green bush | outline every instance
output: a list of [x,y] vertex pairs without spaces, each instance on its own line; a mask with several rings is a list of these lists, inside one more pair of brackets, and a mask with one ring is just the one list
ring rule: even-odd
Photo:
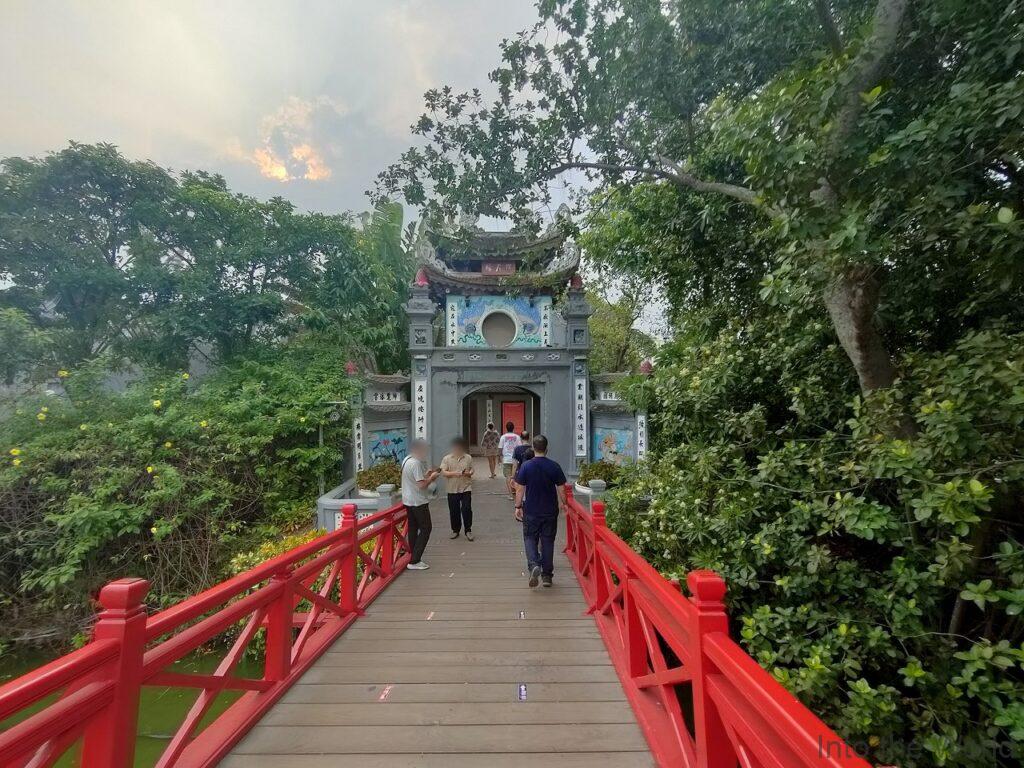
[[[903,358],[904,379],[894,388],[862,400],[844,377],[842,356],[824,325],[808,316],[779,316],[729,328],[705,344],[680,343],[663,350],[656,375],[635,396],[651,407],[656,447],[643,472],[629,474],[613,497],[611,523],[662,572],[681,578],[692,568],[713,568],[727,578],[734,631],[752,655],[846,738],[871,745],[871,761],[911,766],[994,764],[997,749],[1007,765],[1024,758],[1024,623],[1024,532],[1021,519],[1024,470],[1024,334],[993,330],[969,333],[946,353],[916,352]],[[909,412],[918,426],[913,439],[897,438],[894,426]],[[650,513],[639,517],[620,513],[650,493]]]
[[580,485],[587,486],[590,480],[604,480],[609,487],[611,487],[617,484],[622,473],[622,467],[613,463],[604,461],[584,463],[580,468],[578,479]]
[[391,484],[397,487],[401,485],[401,466],[395,461],[383,461],[375,465],[358,472],[356,478],[358,488],[375,492],[379,485]]
[[[359,384],[345,374],[342,355],[296,344],[260,358],[231,364],[195,386],[186,374],[157,374],[130,385],[122,394],[106,386],[107,360],[83,366],[63,378],[67,396],[22,398],[3,425],[0,465],[0,502],[4,510],[0,547],[7,555],[0,566],[0,591],[50,621],[57,606],[76,606],[78,617],[87,610],[87,596],[108,580],[130,574],[151,579],[151,601],[160,604],[179,599],[219,579],[233,554],[309,524],[318,475],[336,472],[349,419],[331,420],[329,401],[346,401]],[[324,447],[318,447],[317,432],[321,424],[325,431]]]

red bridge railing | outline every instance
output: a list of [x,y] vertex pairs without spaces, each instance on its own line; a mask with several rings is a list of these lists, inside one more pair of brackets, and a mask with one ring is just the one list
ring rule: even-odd
[[[127,768],[133,764],[140,694],[143,686],[198,688],[199,696],[160,756],[156,766],[214,766],[402,570],[410,558],[404,551],[405,509],[399,505],[357,521],[355,505],[344,507],[341,527],[167,609],[148,616],[143,602],[149,585],[142,579],[123,579],[105,586],[98,597],[102,608],[90,643],[0,688],[0,724],[51,698],[44,706],[0,734],[0,767],[39,768],[50,766],[80,743],[79,765],[89,768]],[[171,665],[220,637],[230,641],[230,647],[213,674],[190,674],[171,670]],[[247,649],[264,657],[262,678],[243,677],[234,673]],[[243,692],[236,701],[203,727],[217,696],[227,690]],[[262,633],[263,643],[252,643]]]
[[595,500],[592,515],[573,499],[570,488],[566,551],[635,714],[659,765],[665,768],[860,768],[868,768],[868,763],[805,707],[729,637],[724,602],[726,583],[713,571],[693,571],[686,578],[691,597],[683,596],[677,584],[667,580],[605,525],[604,504]]

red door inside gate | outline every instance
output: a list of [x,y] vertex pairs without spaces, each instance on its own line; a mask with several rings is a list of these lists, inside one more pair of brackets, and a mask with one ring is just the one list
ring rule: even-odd
[[504,429],[504,425],[511,421],[514,426],[513,432],[520,433],[525,430],[525,402],[503,402],[501,408],[502,417],[501,422],[502,429]]

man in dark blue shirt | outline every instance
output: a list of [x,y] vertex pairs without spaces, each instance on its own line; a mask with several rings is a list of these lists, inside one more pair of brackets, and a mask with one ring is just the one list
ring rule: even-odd
[[548,440],[544,435],[537,435],[533,441],[534,457],[523,463],[515,477],[516,490],[515,513],[516,519],[523,522],[524,543],[529,570],[529,585],[534,588],[542,580],[545,587],[552,587],[554,544],[557,532],[558,513],[566,508],[565,484],[566,478],[562,469],[557,462],[547,458]]

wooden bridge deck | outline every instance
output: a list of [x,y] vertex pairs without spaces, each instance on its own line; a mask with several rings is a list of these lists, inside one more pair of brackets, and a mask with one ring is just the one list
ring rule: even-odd
[[[556,554],[555,587],[528,589],[519,526],[512,518],[502,479],[489,480],[485,464],[478,461],[474,491],[475,541],[449,540],[448,509],[443,497],[432,503],[433,534],[424,557],[431,570],[405,573],[395,581],[220,764],[228,768],[348,768],[508,768],[539,765],[552,768],[607,766],[634,768],[654,764],[600,637],[585,610],[583,598],[564,555]],[[564,541],[564,523],[560,520],[560,539]]]

